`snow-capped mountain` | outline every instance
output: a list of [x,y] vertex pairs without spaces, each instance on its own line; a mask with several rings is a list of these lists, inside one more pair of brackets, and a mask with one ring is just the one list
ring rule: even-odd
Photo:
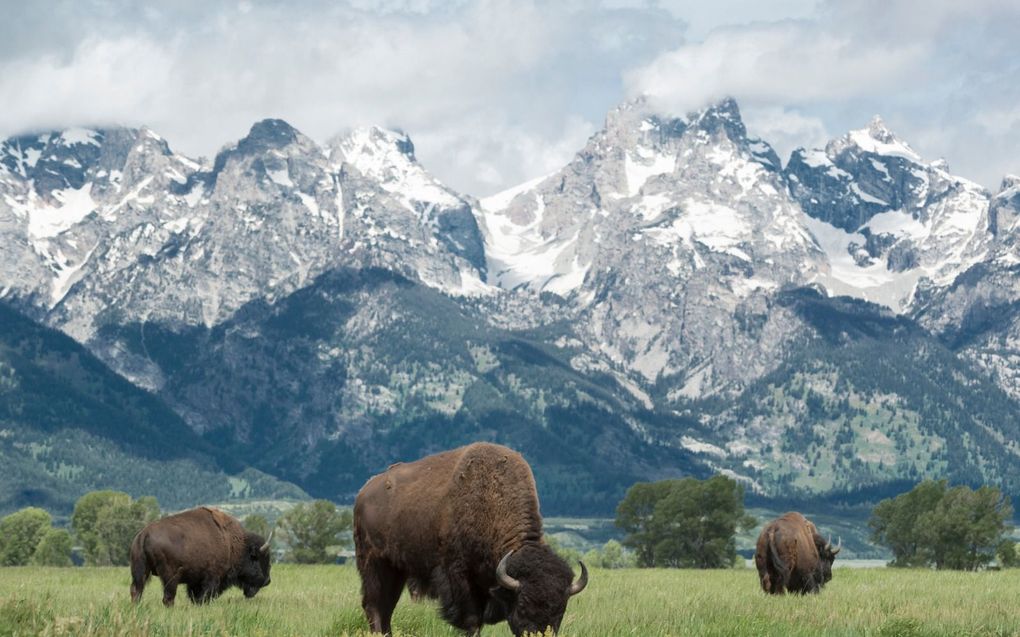
[[357,129],[320,145],[281,120],[264,120],[210,161],[183,157],[149,129],[78,129],[13,138],[0,145],[0,299],[77,339],[118,372],[160,396],[190,427],[257,466],[321,495],[343,499],[380,463],[484,436],[521,446],[561,503],[572,488],[597,507],[636,478],[727,471],[766,496],[791,486],[807,494],[866,488],[923,475],[982,473],[1020,489],[1017,456],[1020,356],[1020,178],[1007,178],[996,196],[951,173],[944,161],[926,161],[877,119],[819,149],[797,149],[785,166],[767,142],[749,136],[733,99],[681,117],[656,113],[641,99],[620,105],[563,169],[481,201],[447,188],[419,164],[406,134],[378,128]]
[[[247,137],[221,151],[210,165],[178,155],[157,134],[145,129],[78,130],[9,140],[3,147],[3,193],[0,212],[16,249],[5,253],[7,296],[37,296],[48,321],[82,342],[90,342],[102,324],[153,321],[182,325],[215,325],[256,297],[270,302],[306,285],[316,276],[336,265],[385,267],[454,293],[484,292],[481,240],[467,201],[445,188],[418,165],[407,137],[378,129],[355,131],[324,149],[279,119],[255,123]],[[390,182],[415,185],[394,195]],[[106,345],[95,344],[99,354],[114,362]],[[118,363],[118,369],[133,376],[141,371]]]
[[876,117],[869,125],[830,142],[824,149],[795,150],[785,170],[793,195],[813,221],[811,229],[827,253],[829,270],[817,280],[832,293],[856,296],[902,311],[909,310],[917,283],[940,288],[987,255],[989,240],[989,195],[977,184],[951,174],[945,161],[925,162],[908,144],[898,138]]
[[536,291],[553,292],[572,300],[577,311],[578,335],[596,355],[589,364],[626,370],[649,384],[665,378],[680,379],[676,396],[699,397],[712,388],[753,379],[765,371],[790,330],[780,325],[791,317],[767,311],[767,295],[786,286],[799,285],[821,275],[825,257],[810,232],[799,206],[788,196],[778,157],[764,141],[748,138],[735,103],[730,99],[686,119],[657,117],[639,99],[610,112],[604,130],[594,135],[568,166],[542,180],[483,201],[483,225],[488,247],[490,278],[504,287],[524,286]]

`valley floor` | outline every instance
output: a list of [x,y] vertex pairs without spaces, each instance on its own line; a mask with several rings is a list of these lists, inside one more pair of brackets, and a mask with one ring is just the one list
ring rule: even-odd
[[[752,569],[717,571],[657,570],[592,571],[590,588],[570,603],[561,634],[568,636],[791,635],[1020,635],[1020,570],[974,573],[957,573],[914,570],[838,568],[830,585],[820,596],[770,598],[759,592],[756,574]],[[273,570],[273,584],[251,600],[245,600],[236,588],[205,607],[191,606],[182,587],[174,610],[161,607],[159,580],[152,581],[139,608],[129,603],[127,568],[0,568],[0,635],[281,636],[362,636],[366,628],[359,604],[359,581],[354,567],[277,565]],[[412,602],[403,598],[393,620],[399,635],[452,636],[459,634],[440,621],[432,604]],[[487,637],[511,635],[504,624],[483,630]]]

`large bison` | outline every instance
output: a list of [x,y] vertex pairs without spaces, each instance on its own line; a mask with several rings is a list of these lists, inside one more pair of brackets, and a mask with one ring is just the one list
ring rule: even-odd
[[755,561],[763,591],[772,594],[782,594],[788,591],[802,594],[819,592],[822,586],[832,579],[832,564],[841,547],[841,542],[835,547],[818,533],[816,526],[798,512],[789,512],[766,525],[758,538],[755,555]]
[[270,542],[257,534],[246,532],[235,518],[217,509],[201,507],[153,521],[140,531],[133,540],[130,551],[132,583],[131,600],[138,603],[150,575],[154,573],[163,581],[163,604],[173,606],[179,583],[186,585],[189,598],[195,603],[204,603],[218,596],[233,585],[241,587],[246,597],[251,598],[262,588],[270,584]]
[[470,635],[479,635],[482,625],[507,621],[513,634],[559,629],[569,598],[586,588],[588,573],[582,562],[580,578],[574,583],[572,568],[543,541],[542,522],[534,478],[524,457],[507,447],[485,443],[477,443],[407,463],[398,463],[368,481],[357,496],[354,508],[354,536],[357,564],[362,581],[363,606],[372,631],[390,634],[392,613],[406,583],[416,592],[440,600],[443,619]]

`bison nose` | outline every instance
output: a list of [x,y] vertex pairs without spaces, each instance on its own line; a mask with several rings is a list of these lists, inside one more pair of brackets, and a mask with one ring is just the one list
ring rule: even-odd
[[267,578],[263,586],[266,586],[270,585],[271,581],[271,578]]

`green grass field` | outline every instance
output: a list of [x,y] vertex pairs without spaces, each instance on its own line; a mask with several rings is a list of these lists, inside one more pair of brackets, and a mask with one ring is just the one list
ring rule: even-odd
[[[754,570],[738,569],[726,571],[632,570],[618,571],[592,570],[590,588],[570,602],[561,634],[570,636],[793,635],[1020,635],[1020,571],[962,573],[883,569],[837,569],[834,579],[820,596],[768,598],[759,591]],[[366,624],[360,611],[357,573],[352,567],[277,565],[273,571],[273,584],[251,600],[245,600],[236,588],[205,607],[191,606],[182,586],[174,609],[162,608],[159,580],[152,580],[141,605],[133,608],[128,599],[128,568],[0,568],[0,637],[19,635],[86,636],[352,636],[365,634]],[[432,603],[413,603],[404,597],[395,613],[394,626],[401,635],[450,636],[459,634],[440,621]],[[504,624],[485,628],[483,636],[510,636]]]

